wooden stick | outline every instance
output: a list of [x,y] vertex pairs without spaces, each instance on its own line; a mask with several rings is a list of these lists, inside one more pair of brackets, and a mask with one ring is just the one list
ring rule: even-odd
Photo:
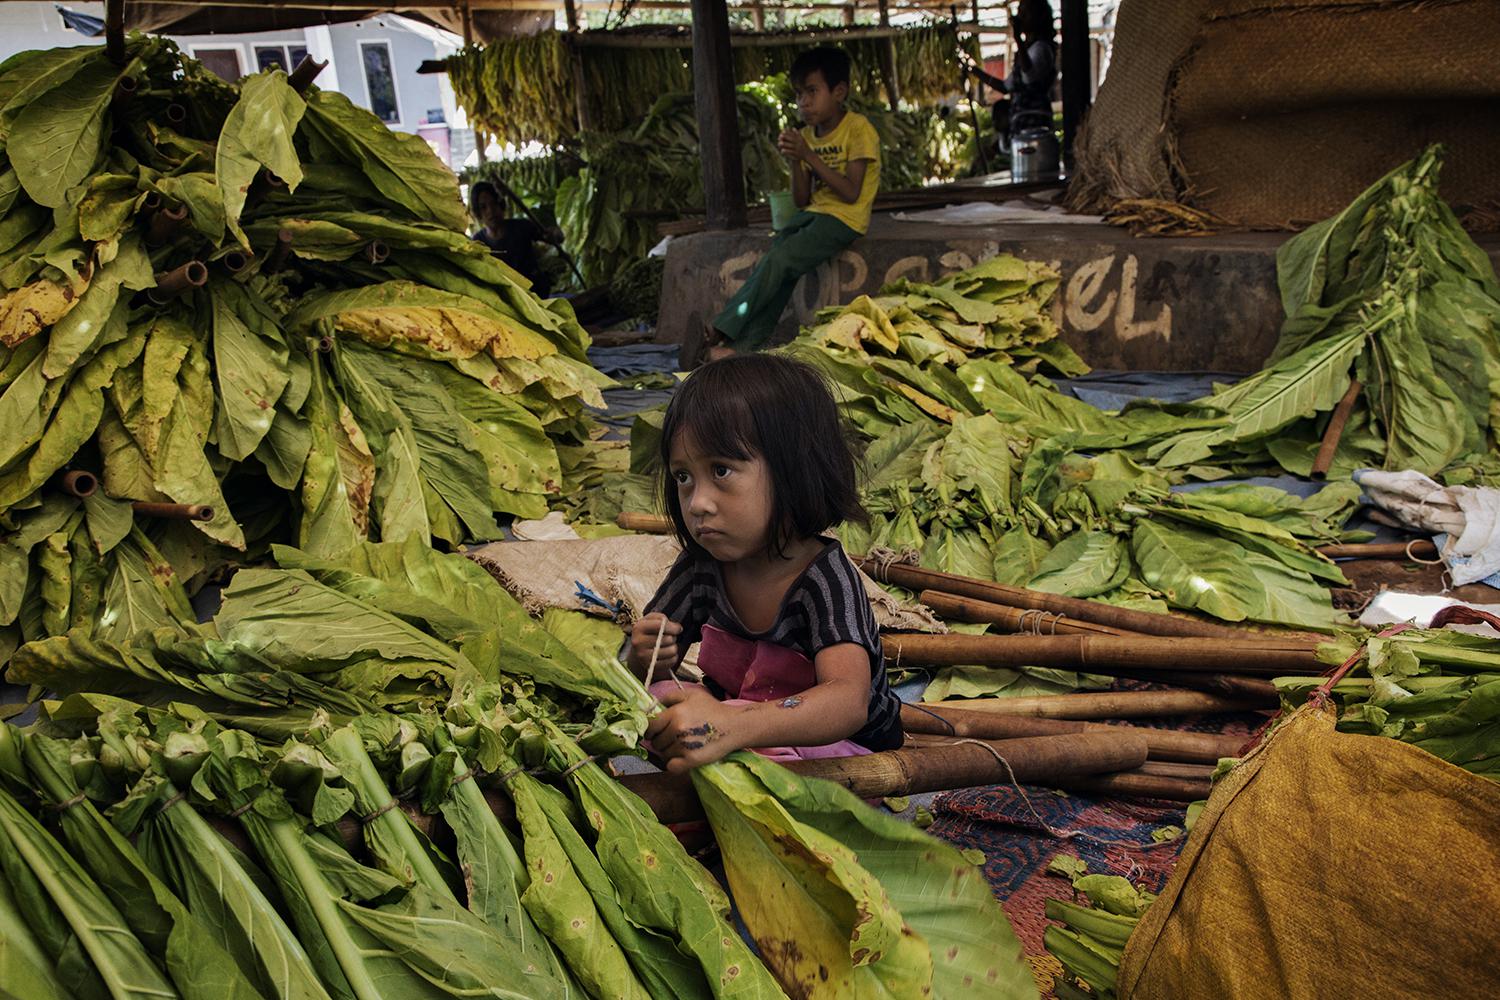
[[1082,599],[1065,597],[902,564],[887,564],[879,560],[856,558],[856,562],[875,580],[919,591],[927,589],[1023,608],[1052,612],[1083,620],[1149,635],[1224,638],[1245,638],[1247,631],[1172,615],[1162,615],[1116,607]]
[[1324,479],[1332,463],[1346,425],[1362,387],[1361,382],[1356,378],[1351,378],[1346,392],[1340,400],[1333,411],[1311,468],[1311,478],[1316,479]]
[[1231,699],[1196,691],[1158,691],[1081,692],[1072,694],[1006,698],[1002,697],[956,700],[934,704],[970,711],[1060,719],[1156,718],[1251,710],[1260,706],[1237,699]]
[[1008,667],[1031,666],[1058,668],[1108,674],[1112,668],[1171,670],[1273,676],[1322,673],[1323,667],[1315,657],[1316,644],[1306,641],[1241,638],[1233,641],[1196,638],[1077,635],[1038,636],[1024,635],[937,635],[886,632],[881,635],[886,659],[898,665],[929,666],[982,665]]
[[273,248],[268,254],[262,267],[263,273],[271,274],[279,271],[286,261],[292,249],[293,241],[293,235],[291,231],[283,228],[278,230]]
[[1348,558],[1355,559],[1436,559],[1439,554],[1437,547],[1428,539],[1414,539],[1409,542],[1340,544],[1321,546],[1316,550],[1321,554],[1332,559]]
[[636,512],[622,512],[617,517],[616,522],[617,526],[623,529],[648,534],[671,534],[675,529],[669,517],[655,514]]
[[931,590],[922,590],[919,595],[918,600],[944,619],[963,622],[996,624],[1010,632],[1050,635],[1055,634],[1084,634],[1126,636],[1139,636],[1143,634],[1096,623],[1045,612]]
[[1154,762],[1149,760],[1132,772],[1120,772],[1195,779],[1210,779],[1216,767],[1203,764],[1159,762]]
[[202,521],[211,521],[214,516],[214,508],[208,505],[134,501],[132,505],[133,511],[141,516],[168,519]]
[[1245,741],[1240,737],[1084,721],[1009,715],[956,708],[944,703],[930,703],[919,706],[903,703],[900,720],[907,733],[974,737],[984,739],[1012,739],[1021,737],[1089,732],[1125,732],[1139,736],[1147,742],[1148,760],[1204,764],[1215,764],[1220,758],[1237,756]]
[[124,0],[106,0],[104,24],[107,57],[114,66],[124,66],[127,59],[125,39]]
[[[1114,734],[1083,733],[988,742],[951,742],[947,745],[897,750],[863,756],[797,761],[785,765],[800,775],[835,781],[864,799],[1000,783],[1050,783],[1069,776],[1133,769],[1145,762],[1145,741],[1133,737],[1123,738]],[[622,776],[621,783],[644,800],[662,822],[675,824],[704,818],[689,776],[660,773]]]

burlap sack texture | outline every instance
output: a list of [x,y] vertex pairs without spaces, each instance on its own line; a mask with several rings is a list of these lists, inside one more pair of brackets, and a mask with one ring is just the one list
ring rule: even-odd
[[1079,211],[1106,212],[1124,198],[1184,202],[1236,225],[1260,229],[1298,228],[1338,212],[1370,183],[1435,140],[1447,144],[1442,193],[1472,230],[1500,230],[1500,6],[1492,0],[1128,0],[1120,7],[1112,63],[1080,141],[1078,172],[1070,191],[1070,206]]
[[1120,966],[1116,994],[1121,998],[1236,998],[1316,1000],[1320,998],[1472,998],[1500,996],[1500,785],[1396,740],[1336,732],[1330,711],[1303,707],[1217,785],[1189,838],[1172,878],[1131,935]]
[[[465,554],[483,567],[535,614],[548,607],[603,613],[597,606],[585,606],[578,598],[577,587],[580,583],[600,598],[612,604],[619,603],[630,620],[640,616],[681,551],[676,539],[666,535],[624,535],[597,539],[565,539],[492,543],[466,550]],[[924,605],[900,601],[861,571],[861,576],[879,627],[906,631],[941,632],[947,629]]]

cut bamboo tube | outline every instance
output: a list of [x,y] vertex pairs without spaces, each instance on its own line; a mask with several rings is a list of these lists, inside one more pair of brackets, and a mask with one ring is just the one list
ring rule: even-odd
[[1149,760],[1132,772],[1120,772],[1157,776],[1202,780],[1210,779],[1216,767],[1207,765],[1186,763],[1154,762]]
[[1436,559],[1439,554],[1437,548],[1431,541],[1423,539],[1414,539],[1408,543],[1365,543],[1321,546],[1316,550],[1321,554],[1331,559],[1349,558],[1355,559]]
[[148,296],[156,303],[163,304],[192,289],[202,287],[208,280],[208,269],[202,261],[191,260],[172,270],[155,275],[156,286],[148,291]]
[[132,505],[133,511],[141,516],[168,519],[202,521],[211,521],[214,516],[214,510],[212,506],[200,504],[184,504],[135,501]]
[[64,492],[76,498],[86,498],[94,494],[98,488],[98,478],[91,472],[84,470],[70,470],[60,475],[57,480],[59,488]]
[[918,706],[903,704],[901,711],[902,724],[907,733],[972,737],[984,739],[1010,739],[1035,736],[1090,732],[1123,732],[1139,736],[1147,742],[1148,760],[1206,764],[1215,764],[1220,758],[1237,756],[1245,740],[1241,737],[1072,720],[1010,715],[953,708],[940,702]]
[[1202,638],[1144,636],[1059,635],[1055,636],[883,633],[882,640],[886,660],[902,665],[915,666],[983,665],[1009,667],[1028,666],[1051,667],[1107,674],[1111,668],[1185,670],[1195,672],[1251,674],[1269,676],[1321,673],[1323,669],[1315,657],[1315,644],[1306,640],[1239,637],[1234,641]]
[[1155,691],[1084,692],[1060,695],[1004,698],[982,698],[934,704],[969,711],[1059,719],[1082,720],[1116,718],[1162,718],[1189,715],[1252,710],[1259,706],[1239,699],[1232,699],[1197,691],[1166,690]]
[[1191,802],[1206,799],[1212,790],[1212,783],[1206,778],[1184,778],[1132,772],[1123,772],[1107,775],[1063,778],[1055,783],[1066,790],[1113,797],[1153,798],[1182,802]]
[[[784,766],[800,775],[834,781],[865,799],[1001,783],[1053,783],[1064,777],[1133,769],[1146,762],[1145,740],[1111,733],[1081,733],[997,741],[954,742],[944,746],[897,750],[854,757],[794,761]],[[689,776],[660,773],[621,776],[620,782],[644,800],[662,822],[675,824],[704,818]]]
[[661,515],[638,512],[623,512],[617,516],[617,526],[626,530],[650,534],[673,534],[674,528],[670,518]]
[[867,558],[857,558],[856,563],[877,582],[890,583],[916,591],[931,589],[951,594],[1018,607],[1058,613],[1079,619],[1150,635],[1243,639],[1247,633],[1243,630],[1173,615],[1162,615],[1122,608],[1091,601],[1040,592],[902,564],[890,564]]
[[1145,634],[1047,612],[1019,608],[999,603],[932,590],[922,590],[917,600],[944,619],[964,622],[993,624],[1014,633],[1053,634],[1083,634],[1129,636],[1139,636]]
[[305,54],[292,71],[289,77],[288,82],[292,89],[301,95],[311,83],[328,64],[328,61],[319,61]]

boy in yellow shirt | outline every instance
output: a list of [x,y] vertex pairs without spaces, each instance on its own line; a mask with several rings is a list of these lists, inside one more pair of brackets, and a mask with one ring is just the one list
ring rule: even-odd
[[801,210],[778,232],[771,247],[747,281],[715,319],[709,332],[709,359],[761,348],[769,339],[800,277],[835,255],[868,230],[872,204],[879,187],[881,157],[878,136],[866,117],[843,107],[849,91],[850,61],[845,51],[820,46],[799,54],[790,72],[805,128],[785,130],[778,139],[779,150],[790,161],[794,201]]

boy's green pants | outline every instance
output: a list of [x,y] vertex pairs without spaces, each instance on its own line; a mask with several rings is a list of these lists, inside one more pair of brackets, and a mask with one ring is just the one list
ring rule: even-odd
[[775,237],[771,248],[760,261],[747,281],[715,319],[713,325],[738,352],[759,350],[769,339],[800,278],[853,242],[860,234],[839,220],[824,213],[802,211],[797,213]]

